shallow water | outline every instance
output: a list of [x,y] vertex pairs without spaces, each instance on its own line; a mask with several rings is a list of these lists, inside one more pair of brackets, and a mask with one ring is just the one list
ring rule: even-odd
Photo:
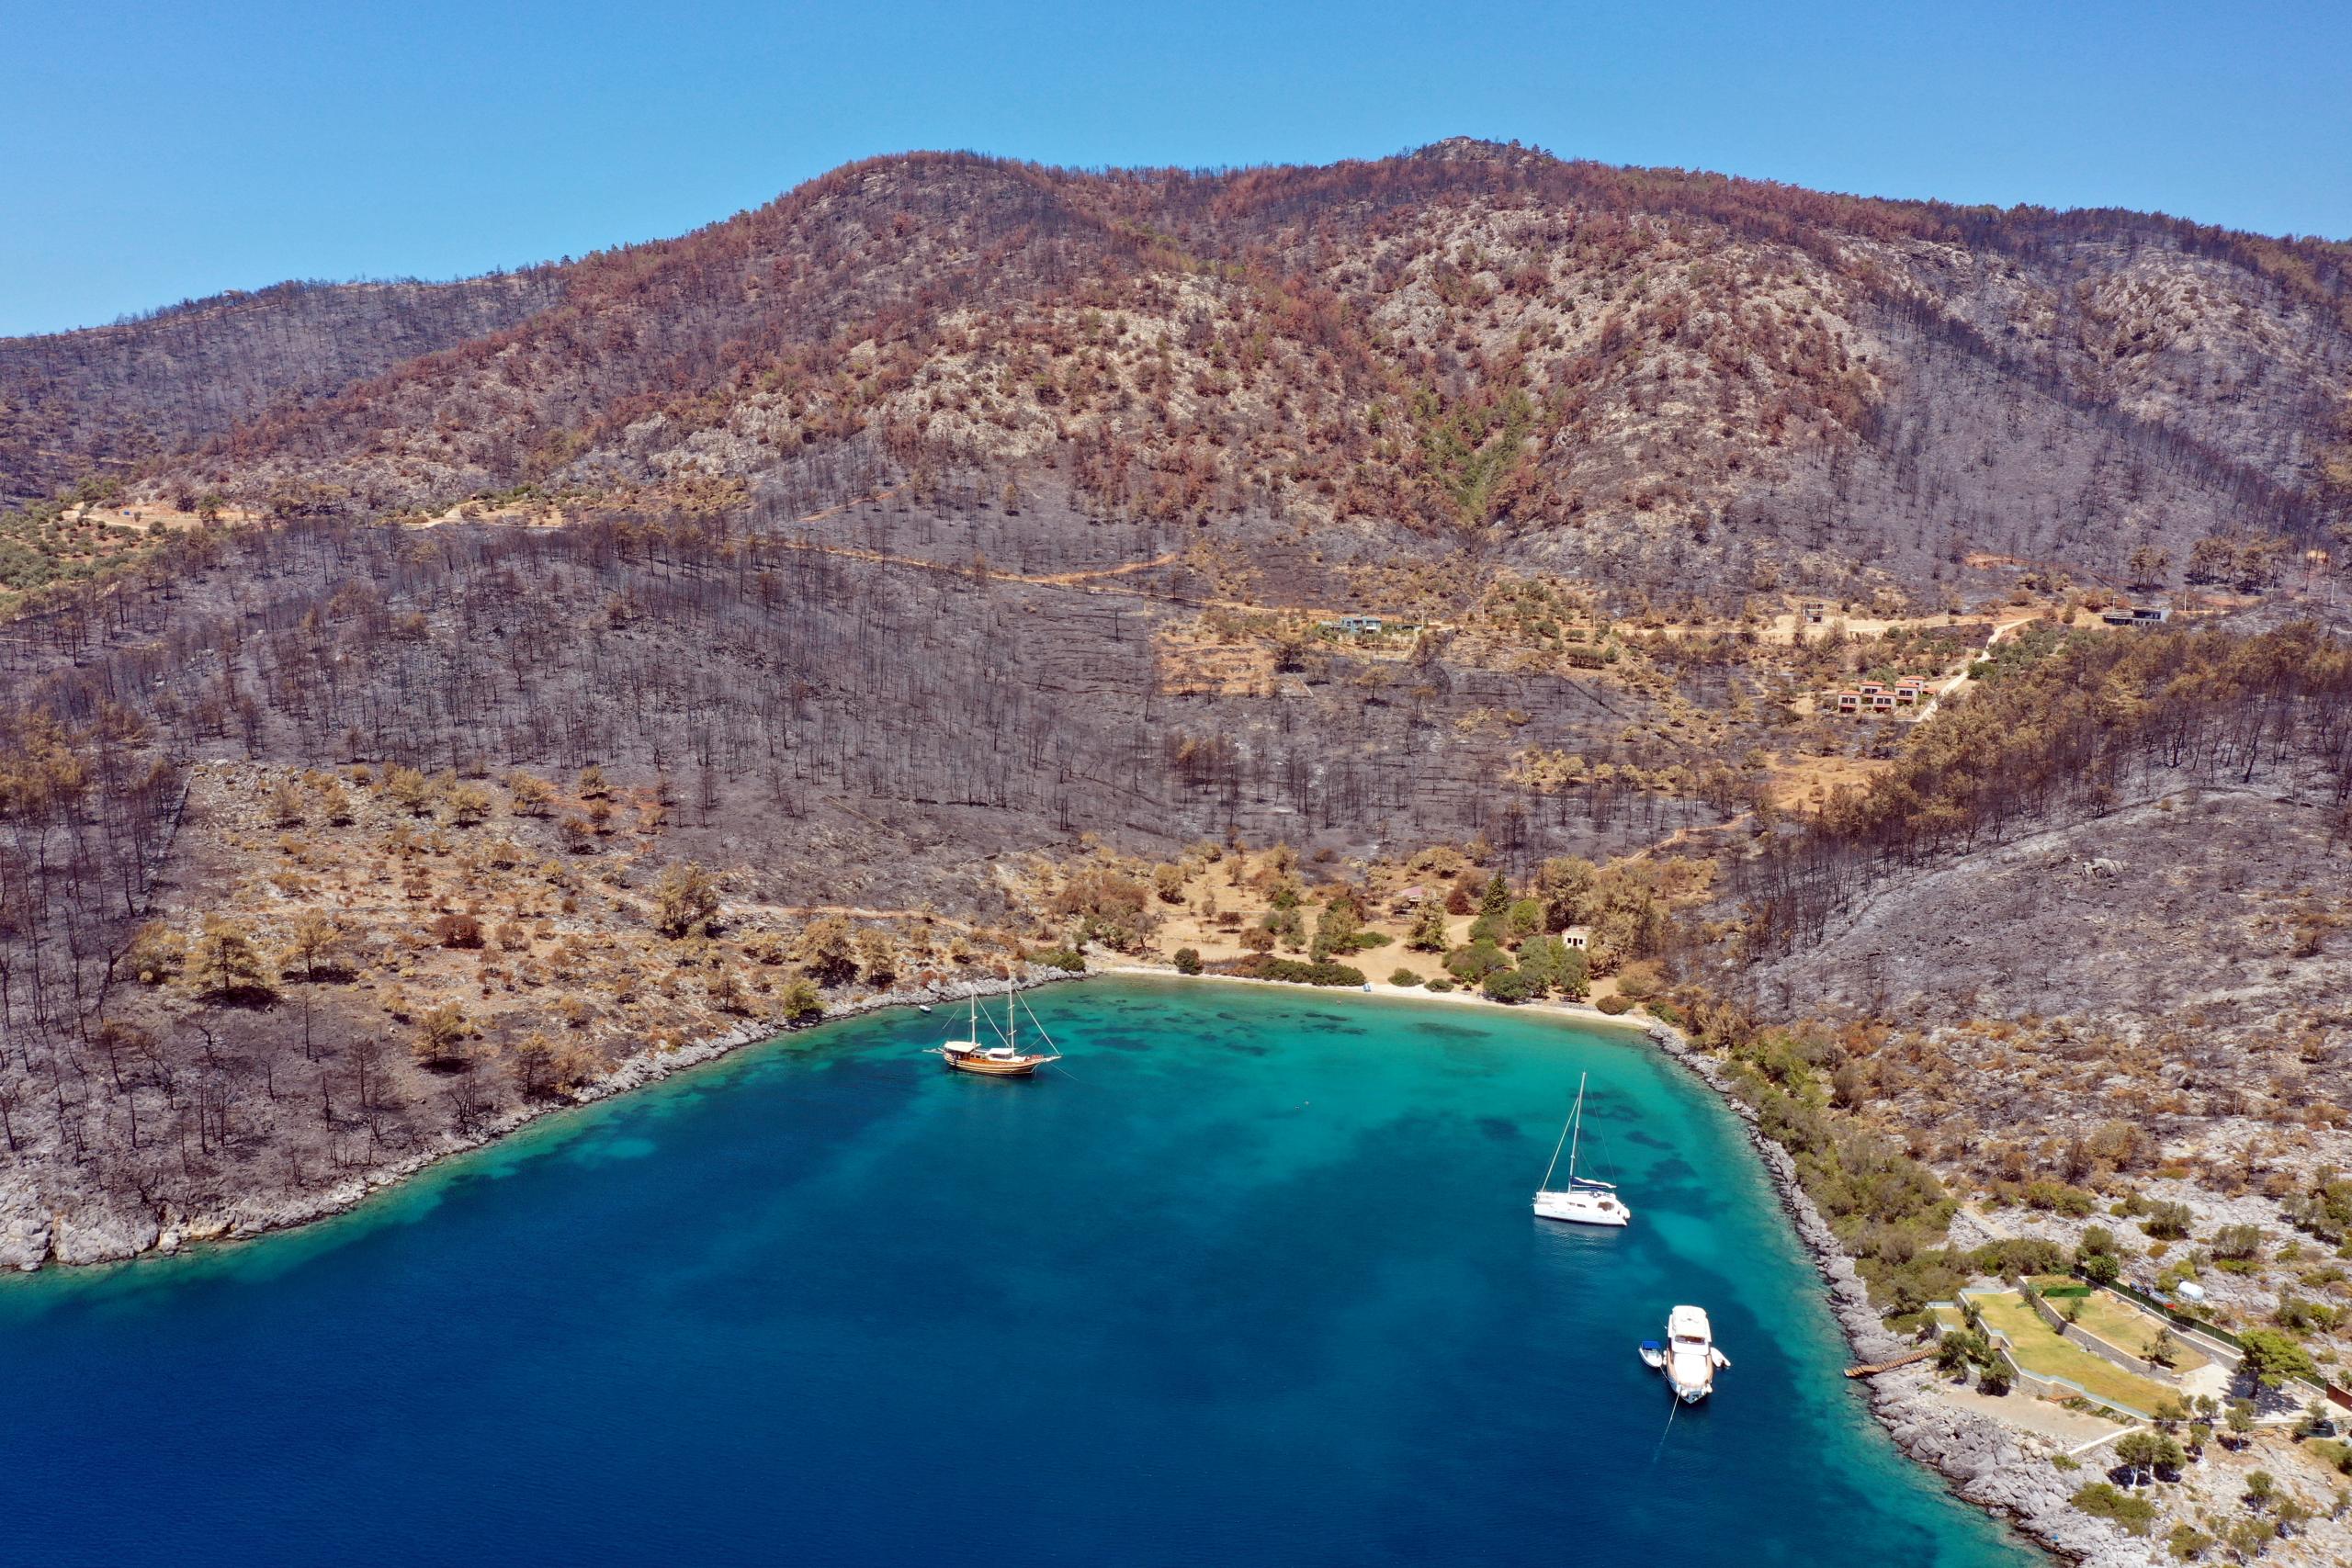
[[[1031,998],[1069,1054],[1065,1071],[1023,1083],[954,1076],[923,1054],[945,1019],[897,1011],[794,1036],[633,1096],[563,1115],[324,1226],[209,1254],[0,1288],[0,1473],[14,1502],[0,1558],[52,1564],[639,1562],[1067,1563],[2025,1564],[2038,1560],[1899,1456],[1838,1372],[1845,1349],[1738,1123],[1680,1070],[1630,1035],[1576,1032],[1550,1018],[1273,990],[1123,979]],[[1625,1233],[1550,1226],[1527,1211],[1582,1069],[1593,1075],[1586,1128],[1636,1213]],[[1706,1305],[1732,1365],[1708,1405],[1679,1411],[1633,1351],[1680,1301]]]

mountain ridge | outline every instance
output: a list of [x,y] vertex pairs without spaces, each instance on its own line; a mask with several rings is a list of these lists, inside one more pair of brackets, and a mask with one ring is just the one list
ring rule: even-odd
[[[1845,558],[1920,596],[1954,592],[1971,555],[2030,558],[2114,579],[2135,549],[2181,561],[2210,534],[2324,545],[2352,486],[2352,247],[2238,233],[2155,214],[1980,207],[1837,195],[1731,176],[1563,161],[1534,149],[1454,137],[1394,158],[1213,172],[1067,169],[967,153],[908,153],[855,162],[692,232],[512,275],[499,299],[468,297],[482,280],[422,286],[404,337],[301,358],[319,332],[213,355],[244,390],[224,401],[99,335],[0,341],[0,481],[20,495],[60,480],[76,451],[181,508],[209,491],[262,515],[401,513],[526,486],[584,492],[766,481],[820,454],[878,446],[901,473],[955,468],[1066,490],[1082,510],[1200,523],[1247,514],[1494,536],[1509,553],[1587,575],[1730,593],[1792,581],[1836,591]],[[311,291],[214,311],[353,308],[360,338],[368,297]],[[40,444],[60,406],[80,412],[80,445]]]

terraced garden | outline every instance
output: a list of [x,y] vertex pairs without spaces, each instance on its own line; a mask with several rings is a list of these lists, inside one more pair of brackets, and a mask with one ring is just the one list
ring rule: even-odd
[[[2065,1276],[2049,1276],[2032,1281],[2053,1308],[2084,1329],[2117,1348],[2145,1359],[2156,1336],[2167,1327],[2159,1320],[2117,1296]],[[2208,1365],[2210,1360],[2175,1335],[2170,1365],[2184,1375]]]
[[2007,1336],[2019,1369],[2039,1377],[2064,1379],[2084,1389],[2091,1397],[2144,1413],[2154,1413],[2162,1401],[2177,1397],[2177,1391],[2129,1372],[2061,1337],[2015,1292],[1972,1296],[1970,1301],[1987,1327]]

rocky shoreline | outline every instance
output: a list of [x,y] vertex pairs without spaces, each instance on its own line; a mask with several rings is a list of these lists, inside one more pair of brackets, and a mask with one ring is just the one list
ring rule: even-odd
[[[302,1226],[350,1212],[371,1197],[451,1156],[481,1148],[544,1117],[641,1088],[761,1041],[890,1008],[960,1001],[975,994],[1000,994],[1002,981],[959,982],[881,993],[846,1003],[808,1025],[780,1025],[751,1021],[725,1033],[663,1052],[645,1052],[629,1057],[567,1099],[518,1106],[481,1122],[469,1134],[447,1134],[410,1156],[288,1201],[237,1204],[204,1214],[42,1213],[21,1190],[0,1190],[0,1269],[31,1273],[50,1266],[73,1267],[126,1262],[148,1256],[169,1256],[195,1244],[245,1240]],[[1032,964],[1016,983],[1024,989],[1080,977],[1057,968]]]
[[[2003,1518],[2042,1547],[2086,1568],[2141,1568],[2158,1561],[2148,1545],[2072,1506],[2070,1485],[2042,1457],[2029,1450],[2018,1435],[1995,1420],[1960,1410],[1937,1398],[1929,1387],[1930,1372],[1915,1366],[1864,1380],[1873,1414],[1907,1456],[1939,1472],[1957,1496]],[[1915,1348],[1889,1332],[1870,1303],[1867,1288],[1835,1234],[1801,1185],[1792,1156],[1761,1130],[1755,1110],[1737,1095],[1720,1065],[1669,1024],[1654,1021],[1645,1032],[1663,1052],[1712,1088],[1742,1120],[1751,1143],[1770,1173],[1784,1207],[1826,1284],[1831,1310],[1857,1357],[1867,1362],[1891,1359]]]

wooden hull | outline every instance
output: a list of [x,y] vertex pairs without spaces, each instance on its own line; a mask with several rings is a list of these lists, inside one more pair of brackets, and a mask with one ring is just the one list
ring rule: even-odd
[[955,1070],[984,1076],[1030,1076],[1050,1058],[1039,1055],[1022,1056],[1008,1060],[989,1058],[984,1056],[946,1053],[944,1060]]

